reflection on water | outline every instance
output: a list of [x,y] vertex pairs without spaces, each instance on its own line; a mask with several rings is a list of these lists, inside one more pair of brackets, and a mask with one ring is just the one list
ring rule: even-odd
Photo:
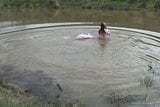
[[[145,29],[149,30],[156,31],[160,32],[160,26],[159,28],[160,18],[160,14],[159,12],[145,11],[119,11],[113,10],[115,11],[101,10],[91,10],[75,8],[70,8],[61,10],[49,9],[43,8],[39,8],[37,9],[1,9],[0,14],[0,22],[18,22],[13,25],[22,24],[29,24],[42,23],[61,22],[105,22],[109,25],[116,26],[130,27],[135,28]],[[1,24],[0,24],[0,27],[5,26]],[[6,25],[7,27],[8,25],[8,24]]]
[[99,39],[98,42],[99,40],[99,44],[102,49],[105,49],[106,47],[106,43],[110,40],[108,39]]
[[110,38],[106,39],[98,39],[98,43],[100,47],[100,50],[103,57],[103,55],[106,49],[107,45],[107,43],[108,43]]

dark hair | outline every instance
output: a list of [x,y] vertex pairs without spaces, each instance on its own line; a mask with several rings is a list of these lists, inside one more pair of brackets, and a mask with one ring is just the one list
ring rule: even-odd
[[103,23],[101,23],[101,29],[107,28],[105,27],[107,26]]

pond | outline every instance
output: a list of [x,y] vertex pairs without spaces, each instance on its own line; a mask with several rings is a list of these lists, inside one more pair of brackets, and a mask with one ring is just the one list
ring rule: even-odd
[[49,9],[41,8],[37,8],[39,9],[1,9],[0,14],[0,27],[11,26],[22,24],[22,25],[27,24],[33,24],[46,23],[65,22],[106,22],[108,25],[113,26],[127,27],[143,29],[160,32],[160,26],[159,28],[160,18],[160,12],[148,11],[121,11],[115,10],[111,11],[105,10],[93,10],[95,9],[90,10],[84,9],[74,8],[70,8],[61,10]]
[[[0,76],[16,84],[25,89],[29,90],[28,92],[36,97],[46,99],[51,102],[58,101],[66,102],[70,101],[83,103],[88,107],[104,107],[108,106],[115,107],[131,107],[154,106],[160,106],[160,83],[160,33],[154,31],[159,31],[158,23],[155,23],[160,21],[157,16],[151,12],[148,13],[152,16],[144,18],[140,11],[136,16],[136,12],[131,12],[113,11],[88,10],[80,11],[77,10],[73,12],[73,16],[69,14],[69,10],[61,10],[60,12],[54,11],[52,12],[45,9],[40,10],[36,9],[34,13],[33,10],[22,10],[25,11],[29,11],[26,13],[10,13],[11,10],[8,11],[8,15],[1,16],[2,23],[4,23],[0,30]],[[98,40],[98,33],[99,25],[95,24],[102,21],[107,22],[109,29],[111,32],[111,37],[107,40]],[[89,33],[95,37],[95,38],[82,41],[76,40],[76,36],[80,33]],[[135,15],[132,16],[132,21],[129,21],[129,17],[131,13]],[[123,27],[110,27],[112,26],[125,26]],[[138,28],[136,29],[126,28],[128,27]],[[144,28],[152,31],[142,30]],[[146,27],[150,23],[154,23]],[[29,14],[28,12],[33,11]],[[64,23],[69,22],[71,23]]]

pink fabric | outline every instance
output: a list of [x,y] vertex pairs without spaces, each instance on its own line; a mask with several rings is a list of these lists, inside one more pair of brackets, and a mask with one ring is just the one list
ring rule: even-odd
[[94,38],[94,36],[92,36],[92,35],[88,33],[89,34],[84,34],[82,33],[80,34],[75,38],[79,40],[90,39]]

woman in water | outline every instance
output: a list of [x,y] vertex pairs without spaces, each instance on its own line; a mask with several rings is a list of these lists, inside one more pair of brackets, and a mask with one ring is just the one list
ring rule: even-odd
[[101,39],[105,39],[109,37],[110,33],[110,32],[104,23],[101,23],[101,28],[99,30],[99,38]]
[[[105,39],[109,38],[110,32],[104,23],[101,23],[101,28],[99,30],[99,38],[101,39]],[[88,33],[89,34],[80,33],[82,34],[80,34],[75,38],[78,40],[82,40],[91,39],[95,37],[93,36],[92,35]]]

